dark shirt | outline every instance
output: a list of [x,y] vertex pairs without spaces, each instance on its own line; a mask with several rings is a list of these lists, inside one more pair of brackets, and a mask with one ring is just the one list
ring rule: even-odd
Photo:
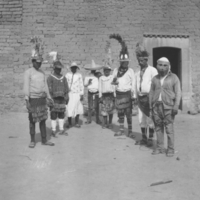
[[150,90],[149,97],[150,109],[152,109],[157,101],[158,101],[160,93],[161,93],[162,100],[165,109],[178,109],[180,103],[181,97],[181,91],[179,78],[173,73],[171,72],[169,72],[167,76],[164,80],[163,85],[161,86],[159,74],[155,76],[152,80],[151,88]]
[[47,82],[49,89],[50,94],[52,98],[59,97],[65,97],[63,98],[68,99],[68,97],[69,89],[66,77],[62,75],[56,75],[55,73],[53,74],[52,74],[48,77]]

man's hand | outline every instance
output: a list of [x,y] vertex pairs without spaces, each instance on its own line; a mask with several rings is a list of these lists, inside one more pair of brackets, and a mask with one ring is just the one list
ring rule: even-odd
[[53,107],[54,103],[53,99],[49,98],[47,98],[47,104],[49,107]]
[[83,95],[80,95],[80,101],[83,101]]
[[149,112],[149,116],[152,120],[153,118],[153,113],[151,108]]
[[176,109],[172,109],[172,115],[174,116],[178,114],[178,110]]
[[103,101],[101,96],[99,99],[99,103],[101,103],[102,105]]
[[66,98],[65,100],[66,102],[66,106],[69,102],[69,98]]
[[133,105],[137,105],[138,101],[137,102],[137,98],[133,97],[132,98],[132,103]]
[[26,100],[26,107],[29,112],[30,110],[30,104],[28,100]]

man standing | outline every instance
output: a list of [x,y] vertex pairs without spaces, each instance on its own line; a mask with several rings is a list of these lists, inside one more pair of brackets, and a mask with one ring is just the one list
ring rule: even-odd
[[79,117],[82,113],[83,115],[83,106],[81,102],[83,99],[84,89],[82,75],[76,71],[79,69],[79,68],[76,62],[73,62],[71,65],[71,72],[68,72],[65,76],[67,80],[69,88],[69,101],[67,106],[68,122],[68,127],[70,128],[72,125],[72,117],[75,117],[75,127],[80,128],[79,119]]
[[[136,96],[138,104],[139,123],[141,128],[142,136],[142,140],[136,142],[136,146],[138,144],[143,145],[152,146],[153,142],[154,130],[154,126],[153,122],[151,118],[149,118],[150,114],[149,101],[149,95],[151,84],[152,78],[156,75],[158,74],[156,68],[152,67],[153,66],[148,65],[148,60],[149,54],[145,48],[141,45],[138,43],[136,46],[136,56],[140,67],[140,71],[136,73]],[[147,139],[147,135],[148,129],[149,127],[149,139]]]
[[113,84],[116,85],[116,102],[115,102],[119,120],[118,119],[120,126],[120,131],[116,132],[114,136],[120,136],[124,134],[124,122],[125,114],[127,119],[128,125],[128,136],[133,137],[134,137],[132,133],[132,100],[134,96],[135,82],[135,77],[133,69],[129,68],[129,55],[127,47],[125,43],[122,39],[120,35],[116,34],[112,34],[111,36],[110,34],[110,39],[115,39],[120,43],[122,48],[120,52],[119,57],[120,64],[119,68],[115,68],[113,72],[114,79],[113,80]]
[[[59,130],[60,130],[59,134],[62,135],[66,135],[67,137],[68,133],[64,130],[64,121],[65,115],[66,105],[68,102],[68,95],[69,89],[66,77],[61,74],[61,69],[62,71],[63,66],[59,59],[58,60],[58,56],[57,52],[50,52],[49,55],[52,55],[53,53],[53,68],[54,72],[50,74],[47,80],[48,85],[50,94],[53,99],[54,103],[51,107],[50,105],[51,116],[51,120],[52,136],[56,137],[56,133],[57,119],[58,117]],[[55,53],[55,57],[54,55]]]
[[99,99],[98,95],[99,91],[99,80],[97,76],[95,75],[97,74],[96,70],[100,70],[102,67],[103,66],[96,65],[94,61],[92,59],[92,63],[91,66],[87,67],[86,65],[85,69],[88,70],[90,70],[90,72],[89,76],[86,76],[84,82],[84,86],[87,87],[88,91],[88,118],[86,122],[86,124],[90,124],[92,120],[92,111],[95,110],[96,119],[96,123],[99,124],[100,124],[99,113]]
[[31,141],[29,145],[30,149],[35,147],[35,123],[39,121],[39,126],[41,134],[42,144],[45,145],[53,146],[55,144],[54,143],[47,141],[46,128],[46,120],[48,117],[47,98],[50,99],[50,96],[47,84],[46,82],[45,73],[40,69],[43,59],[42,57],[43,51],[40,39],[36,37],[35,37],[30,41],[35,45],[33,50],[32,51],[32,61],[33,67],[25,71],[24,78],[24,89],[26,104],[26,106],[29,112],[29,125],[30,131]]
[[162,56],[157,62],[157,66],[158,74],[152,79],[152,83],[150,92],[149,96],[150,110],[150,114],[153,118],[155,124],[155,128],[157,136],[157,148],[151,153],[154,155],[162,153],[165,153],[164,144],[164,128],[165,128],[168,140],[167,156],[170,157],[174,155],[174,123],[175,115],[177,115],[180,102],[181,98],[181,93],[180,82],[177,76],[170,71],[170,63],[168,59]]

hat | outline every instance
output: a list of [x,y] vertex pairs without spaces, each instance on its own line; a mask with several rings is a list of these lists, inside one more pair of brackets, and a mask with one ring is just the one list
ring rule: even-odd
[[48,54],[49,56],[52,60],[47,61],[52,64],[54,68],[63,68],[64,67],[60,61],[60,54],[59,56],[58,52],[54,51],[52,51]]
[[125,61],[130,61],[129,56],[129,54],[127,46],[125,42],[119,34],[112,34],[108,37],[111,39],[115,39],[119,42],[121,46],[121,50],[119,56],[119,60],[120,62]]
[[72,62],[70,66],[70,68],[75,67],[79,68],[80,69],[77,63],[76,62]]
[[97,65],[94,61],[93,59],[91,63],[91,64],[85,66],[84,69],[88,70],[92,70],[90,71],[95,70],[93,71],[99,70],[103,68],[103,66],[99,65]]
[[43,60],[43,56],[44,50],[42,40],[37,36],[33,36],[35,37],[32,37],[30,41],[33,45],[33,47],[31,57],[33,61],[33,59],[36,60],[36,62],[42,62]]
[[149,53],[148,52],[142,44],[138,43],[136,45],[136,51],[135,49],[136,57],[149,57]]

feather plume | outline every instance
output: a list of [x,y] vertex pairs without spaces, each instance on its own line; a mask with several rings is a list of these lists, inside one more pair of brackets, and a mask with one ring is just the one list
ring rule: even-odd
[[122,55],[126,54],[129,55],[127,46],[125,42],[119,34],[112,34],[108,37],[111,39],[114,39],[118,41],[120,43],[121,47],[121,49],[120,54],[124,54]]
[[38,37],[36,36],[35,36],[31,38],[30,43],[34,44],[33,45],[32,53],[32,57],[38,56],[42,56],[44,52],[42,40]]
[[104,59],[105,66],[110,66],[110,68],[113,62],[111,48],[111,44],[108,40],[106,43],[105,52],[106,53],[105,60]]
[[136,44],[136,48],[135,52],[137,57],[148,57],[149,55],[148,51],[146,50],[144,46],[140,43],[138,43]]

